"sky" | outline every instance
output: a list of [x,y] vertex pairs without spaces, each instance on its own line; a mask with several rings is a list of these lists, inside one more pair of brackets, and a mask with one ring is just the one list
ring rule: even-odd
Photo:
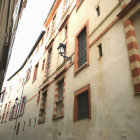
[[6,80],[19,69],[25,60],[40,34],[41,31],[45,29],[44,25],[43,27],[46,18],[51,7],[54,1],[55,0],[27,0],[27,4],[23,11],[23,13],[21,18],[19,22],[14,43],[10,60],[8,68],[6,74],[4,85],[6,84]]

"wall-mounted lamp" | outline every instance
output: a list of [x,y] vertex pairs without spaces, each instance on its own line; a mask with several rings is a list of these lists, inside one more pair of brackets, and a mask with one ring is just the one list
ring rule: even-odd
[[62,43],[60,43],[57,49],[58,49],[58,53],[62,56],[63,56],[64,60],[70,61],[71,64],[72,61],[72,57],[65,56],[66,47],[67,46]]
[[15,104],[19,103],[18,102],[18,96],[15,100]]

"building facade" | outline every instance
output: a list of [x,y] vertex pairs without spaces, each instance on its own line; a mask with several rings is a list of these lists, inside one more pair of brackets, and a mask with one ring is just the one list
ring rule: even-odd
[[[140,140],[140,128],[139,124],[140,116],[140,112],[139,108],[140,102],[139,96],[140,92],[140,73],[139,69],[140,63],[140,55],[139,51],[140,43],[139,37],[140,29],[140,0],[55,0],[53,5],[46,19],[44,24],[46,31],[42,31],[27,58],[21,68],[16,71],[8,80],[10,85],[3,91],[4,95],[2,102],[0,125],[0,139],[5,140],[25,140],[39,140],[100,140]],[[60,47],[63,47],[61,53]]]
[[12,50],[15,37],[17,28],[18,26],[19,18],[21,17],[23,9],[25,8],[27,1],[28,0],[1,0],[0,3],[0,92],[1,90],[5,76],[8,64],[9,64],[9,62]]

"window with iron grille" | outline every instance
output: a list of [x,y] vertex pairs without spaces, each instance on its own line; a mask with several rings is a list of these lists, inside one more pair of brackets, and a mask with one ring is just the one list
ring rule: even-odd
[[61,99],[63,96],[63,89],[64,83],[64,79],[59,82],[58,83],[58,99]]
[[43,94],[43,108],[45,108],[46,104],[46,100],[47,92],[46,92],[44,93]]
[[42,106],[40,108],[40,114],[41,112],[40,116],[41,118],[40,123],[44,123],[45,121],[45,113],[46,115],[45,111],[46,107],[46,102],[47,92],[44,92],[42,95]]
[[89,118],[89,102],[88,95],[88,91],[86,91],[82,93],[77,96],[77,103],[78,113],[77,111],[78,120],[87,119]]
[[63,106],[63,97],[64,83],[64,79],[61,80],[57,83],[58,87],[58,100],[56,102],[56,109],[57,107],[56,114],[57,119],[58,118],[63,116],[63,110],[62,112]]
[[77,39],[78,37],[78,68],[84,64],[87,60],[87,51],[86,36],[86,27],[85,27],[78,36]]
[[50,65],[51,61],[51,57],[52,49],[51,47],[48,52],[48,57],[47,70],[47,78],[49,74]]
[[90,107],[91,109],[90,105],[91,107],[90,103],[91,105],[90,96],[90,85],[88,85],[79,90],[74,93],[75,94],[74,99],[74,121],[77,121],[86,119],[90,119],[91,117],[91,112]]

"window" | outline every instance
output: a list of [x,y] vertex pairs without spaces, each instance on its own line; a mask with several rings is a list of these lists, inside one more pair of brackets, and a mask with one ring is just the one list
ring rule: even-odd
[[44,58],[42,65],[42,70],[44,70],[45,63],[45,59]]
[[52,48],[53,47],[51,47],[48,52],[48,56],[47,69],[47,76],[48,78],[50,66],[51,60]]
[[31,72],[31,68],[29,68],[26,75],[25,79],[25,83],[27,83],[29,81]]
[[99,58],[103,56],[102,49],[102,44],[101,43],[96,47],[98,47],[99,57]]
[[89,85],[75,92],[74,101],[74,121],[82,120],[85,119],[89,119],[91,118],[90,107],[90,87]]
[[23,115],[25,106],[26,101],[26,97],[23,97],[19,106],[18,113],[19,115]]
[[43,45],[44,39],[44,35],[41,40],[41,47]]
[[82,32],[78,35],[78,67],[82,66],[87,60],[87,56],[86,43],[86,28],[84,28]]
[[49,32],[49,28],[48,26],[47,33],[46,37],[48,37]]
[[67,37],[67,24],[65,27],[65,40]]
[[3,124],[4,116],[5,118],[5,113],[3,113],[2,118],[1,124],[2,122]]
[[4,93],[0,94],[0,102],[3,102],[4,97]]
[[99,18],[100,14],[100,9],[99,4],[96,9],[97,15]]
[[128,32],[131,32],[131,34],[135,34],[136,38],[136,42],[138,46],[139,51],[140,53],[140,38],[139,40],[140,34],[140,19],[139,21],[140,17],[140,10],[138,10],[132,17],[132,22],[134,26],[134,33],[132,30]]
[[58,99],[62,99],[63,97],[63,89],[64,83],[64,79],[59,82],[58,83]]
[[89,65],[89,45],[88,30],[89,26],[88,24],[88,20],[85,25],[84,25],[80,31],[76,36],[76,40],[75,53],[75,74],[84,68],[84,67]]
[[4,111],[6,111],[7,106],[7,102],[5,105]]
[[15,107],[15,105],[11,107],[9,119],[10,120],[14,119],[13,118]]
[[34,124],[34,129],[36,124],[36,119],[35,117]]
[[14,118],[16,118],[18,114],[18,112],[19,104],[15,104],[14,112],[13,117]]
[[7,121],[8,116],[9,112],[9,108],[10,108],[11,101],[10,100],[6,111],[5,121]]
[[23,132],[25,128],[25,120],[23,126]]
[[42,109],[45,109],[46,105],[46,100],[47,92],[43,93],[43,104]]
[[39,64],[36,64],[35,66],[33,78],[33,81],[37,79],[37,75],[38,67]]
[[20,123],[18,123],[17,128],[16,135],[18,135]]
[[37,103],[39,104],[40,98],[40,93],[39,91],[37,99]]
[[44,92],[42,95],[42,101],[40,105],[40,114],[39,115],[40,119],[39,123],[41,123],[45,122],[45,117],[46,111],[45,113],[46,106],[46,102],[47,92]]
[[35,52],[38,52],[39,48],[39,43],[37,46],[37,51]]
[[54,33],[55,29],[56,24],[55,26],[56,22],[56,13],[53,18],[53,27],[52,28]]
[[64,84],[64,79],[62,79],[62,80],[58,82],[58,99],[56,103],[57,110],[56,115],[56,117],[59,117],[63,116],[62,109],[63,96]]
[[28,127],[32,126],[31,125],[31,119],[29,119],[29,123]]

